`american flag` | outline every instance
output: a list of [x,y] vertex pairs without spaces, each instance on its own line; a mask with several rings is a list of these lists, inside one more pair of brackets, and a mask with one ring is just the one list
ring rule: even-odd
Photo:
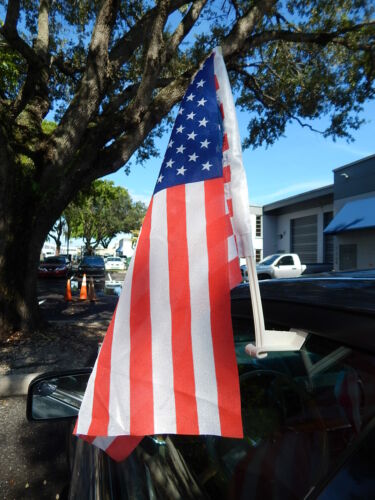
[[115,460],[124,459],[145,435],[173,433],[190,435],[208,434],[242,438],[241,404],[230,311],[230,289],[241,281],[238,248],[242,254],[247,249],[247,240],[250,234],[247,186],[241,156],[241,150],[233,100],[223,59],[217,48],[197,73],[183,98],[139,238],[136,250],[125,279],[121,296],[90,378],[74,432],[104,450]]

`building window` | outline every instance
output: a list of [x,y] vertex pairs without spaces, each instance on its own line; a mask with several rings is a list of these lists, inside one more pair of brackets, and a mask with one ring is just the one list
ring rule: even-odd
[[257,263],[261,261],[261,249],[256,249],[255,252],[255,259]]
[[255,236],[257,237],[261,237],[262,235],[262,219],[261,215],[256,215],[256,221]]

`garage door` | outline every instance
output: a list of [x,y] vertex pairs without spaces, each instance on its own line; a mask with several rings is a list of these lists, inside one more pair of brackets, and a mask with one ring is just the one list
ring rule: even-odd
[[291,244],[292,252],[299,254],[302,263],[313,263],[317,262],[317,215],[311,215],[313,216],[302,217],[291,220]]

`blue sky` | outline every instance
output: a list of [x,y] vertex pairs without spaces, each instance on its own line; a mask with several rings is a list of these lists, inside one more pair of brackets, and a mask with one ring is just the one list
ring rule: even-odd
[[[298,123],[290,124],[286,130],[285,136],[281,138],[271,147],[243,151],[243,161],[247,176],[250,204],[262,205],[333,183],[333,169],[375,153],[375,101],[365,104],[362,116],[367,122],[358,130],[353,132],[354,142],[348,143],[344,140],[333,141],[302,127]],[[157,142],[161,157],[150,160],[143,166],[133,164],[131,172],[127,177],[123,169],[105,178],[112,180],[117,184],[127,188],[134,199],[143,201],[148,204],[154,188],[169,137],[169,133]],[[241,137],[245,137],[246,131],[246,115],[237,111]],[[319,130],[319,123],[313,122],[313,126]]]

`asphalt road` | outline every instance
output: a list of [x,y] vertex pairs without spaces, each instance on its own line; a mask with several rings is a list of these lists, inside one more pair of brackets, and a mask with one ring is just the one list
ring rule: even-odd
[[[28,422],[26,418],[26,397],[9,397],[0,399],[0,500],[10,500],[31,499],[35,500],[54,499],[61,500],[67,498],[70,474],[66,450],[67,439],[70,434],[69,422]],[[38,287],[38,299],[44,302],[41,305],[45,318],[49,321],[66,321],[83,319],[108,322],[113,312],[117,300],[116,296],[107,295],[98,291],[98,301],[94,304],[87,301],[75,303],[75,307],[68,308],[62,299],[65,292],[66,280],[39,280]],[[111,274],[113,279],[124,279],[124,274]],[[68,310],[74,313],[71,315],[67,314]]]
[[64,422],[32,423],[28,422],[25,415],[26,397],[13,397],[0,400],[0,458],[1,462],[0,481],[0,499],[9,500],[31,499],[35,500],[54,499],[66,499],[69,482],[69,469],[66,451],[66,441],[68,433],[68,424]]

